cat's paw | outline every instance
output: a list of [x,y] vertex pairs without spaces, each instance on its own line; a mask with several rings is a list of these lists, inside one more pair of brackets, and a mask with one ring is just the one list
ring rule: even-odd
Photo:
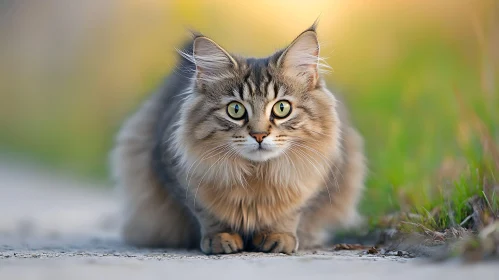
[[256,251],[264,252],[279,253],[291,254],[295,252],[298,244],[298,240],[296,236],[290,233],[274,233],[262,232],[254,235],[252,241],[253,246]]
[[236,253],[242,251],[244,243],[240,235],[236,233],[218,233],[206,235],[202,238],[201,243],[201,250],[206,254],[225,254]]

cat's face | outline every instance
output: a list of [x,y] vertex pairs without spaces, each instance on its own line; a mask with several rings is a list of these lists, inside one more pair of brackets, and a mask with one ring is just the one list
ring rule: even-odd
[[322,87],[318,74],[318,55],[319,47],[315,31],[310,30],[301,34],[288,48],[266,59],[252,59],[236,58],[230,55],[214,42],[204,37],[195,38],[193,58],[197,67],[195,86],[196,93],[185,108],[188,131],[192,132],[193,144],[202,147],[206,151],[212,150],[211,155],[217,158],[239,157],[254,162],[261,162],[280,157],[289,157],[294,153],[308,151],[314,154],[314,146],[331,144],[331,139],[336,133],[336,123],[335,100],[332,94]]

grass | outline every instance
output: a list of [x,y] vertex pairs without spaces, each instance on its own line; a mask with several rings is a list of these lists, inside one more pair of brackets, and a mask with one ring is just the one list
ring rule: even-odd
[[[499,157],[498,153],[499,133],[499,49],[497,45],[499,20],[497,5],[494,1],[483,1],[470,7],[458,1],[451,3],[433,17],[434,7],[422,1],[413,3],[413,9],[391,10],[389,2],[385,9],[363,14],[358,11],[343,22],[327,23],[328,17],[322,20],[318,31],[325,42],[322,52],[335,71],[326,78],[330,85],[336,85],[351,110],[354,121],[365,138],[370,171],[365,195],[361,208],[373,228],[396,227],[404,231],[437,232],[459,228],[480,231],[499,215]],[[280,25],[276,27],[285,34],[277,40],[274,32],[264,28],[261,40],[247,40],[244,34],[250,34],[249,25],[233,11],[225,14],[224,9],[210,10],[213,15],[228,18],[232,26],[209,25],[210,20],[202,16],[202,3],[188,4],[177,4],[168,7],[176,17],[158,17],[154,20],[116,21],[116,32],[109,36],[105,29],[93,29],[96,35],[87,41],[73,60],[72,71],[42,68],[42,77],[17,75],[19,62],[0,64],[0,91],[16,93],[4,97],[0,107],[0,151],[28,156],[45,164],[87,176],[105,179],[107,175],[107,155],[112,143],[112,138],[122,120],[131,109],[161,82],[163,76],[174,64],[173,48],[181,42],[179,32],[164,36],[164,30],[182,30],[177,17],[188,17],[194,8],[200,14],[189,21],[205,28],[213,38],[233,50],[252,50],[259,54],[268,53],[261,46],[279,46],[300,28],[289,30]],[[252,9],[244,12],[258,16],[266,9]],[[453,15],[460,20],[448,25],[449,16]],[[234,4],[230,9],[245,8],[243,4]],[[0,53],[7,63],[10,56]],[[335,44],[329,44],[328,38],[335,38]],[[225,33],[235,34],[233,38],[226,38]],[[109,45],[116,51],[109,54]]]

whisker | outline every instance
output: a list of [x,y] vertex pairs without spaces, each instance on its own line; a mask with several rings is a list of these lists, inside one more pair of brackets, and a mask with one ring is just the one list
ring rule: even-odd
[[[298,149],[292,150],[294,149],[290,149],[291,152],[299,156],[299,158],[300,158],[307,160],[310,164],[318,173],[318,175],[322,177],[323,180],[325,185],[327,185],[327,183],[322,175],[320,171],[316,166],[310,159],[308,155],[305,153],[300,152]],[[300,156],[301,154],[301,157]]]
[[216,151],[220,149],[229,144],[221,144],[205,152],[196,160],[191,164],[186,173],[186,181],[190,180],[189,179],[189,174],[192,168],[196,163],[200,164],[202,160],[207,159],[206,157],[211,153]]
[[[321,173],[320,171],[316,166],[309,158],[310,158],[314,159],[305,153],[303,153],[299,152],[304,156],[304,158],[308,160],[310,164],[314,167],[319,174],[318,174],[320,177]],[[326,187],[328,194],[330,202],[331,207],[332,205],[332,200],[328,185],[324,176],[322,176],[322,178],[324,182],[324,186]],[[298,152],[298,150],[289,150],[291,151]],[[329,177],[328,178],[327,176],[328,180],[330,180]],[[317,160],[316,162],[318,163]]]
[[[332,160],[327,158],[323,155],[317,150],[305,144],[301,144],[296,142],[291,142],[293,143],[308,150],[313,152],[322,158],[328,166],[329,168],[329,170],[333,170],[333,167],[336,169],[342,178],[343,179],[344,179],[342,174],[341,173],[340,169],[336,166]],[[340,191],[339,183],[335,175],[333,173],[333,178],[335,181],[336,188],[339,193]],[[334,165],[332,168],[330,164]]]
[[197,194],[199,190],[200,186],[202,183],[205,177],[214,165],[221,161],[227,154],[233,151],[233,150],[229,148],[229,149],[222,157],[218,159],[212,164],[211,165],[204,173],[199,182],[196,189],[194,197],[194,207],[196,206],[196,202]]
[[[336,165],[332,159],[328,159],[318,151],[309,146],[304,143],[306,142],[297,142],[304,145],[305,145],[309,148],[315,150],[315,151],[318,155],[323,157],[326,160],[333,165],[333,166],[338,172],[342,179],[344,180],[343,173],[342,175],[341,171]],[[316,142],[320,144],[324,144],[318,140],[310,139],[306,140],[309,141],[311,140]],[[297,143],[296,140],[290,140],[296,143]]]
[[[248,184],[246,178],[243,173],[239,173],[238,176],[238,180],[241,184],[244,189],[246,190],[247,184]],[[234,150],[234,153],[233,153],[228,157],[226,161],[228,161],[233,159],[240,153],[236,150]],[[233,168],[230,168],[231,175],[233,175]],[[231,187],[232,189],[232,184]]]
[[[201,157],[195,161],[193,163],[189,169],[186,174],[187,187],[186,192],[187,193],[192,177],[202,161],[216,156],[224,152],[224,149],[231,145],[228,144],[224,144],[217,146],[208,151],[204,153],[203,153]],[[189,177],[189,173],[191,172],[192,166],[196,163],[197,161],[197,163],[193,170],[192,171],[190,179]],[[213,153],[211,152],[215,152],[215,154],[209,155],[209,153]]]

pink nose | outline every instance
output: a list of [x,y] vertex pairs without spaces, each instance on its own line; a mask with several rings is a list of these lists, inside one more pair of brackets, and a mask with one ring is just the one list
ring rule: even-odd
[[256,132],[251,132],[250,135],[259,143],[261,143],[262,142],[264,138],[268,136],[268,133]]

